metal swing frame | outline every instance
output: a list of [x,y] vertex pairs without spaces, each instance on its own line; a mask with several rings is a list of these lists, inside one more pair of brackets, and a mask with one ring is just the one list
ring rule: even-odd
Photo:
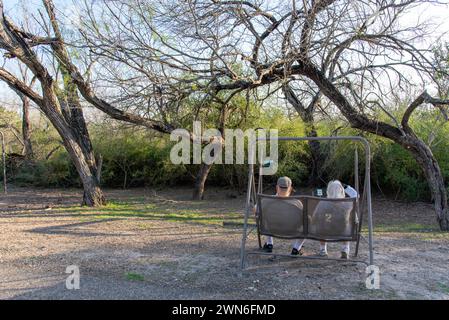
[[[371,154],[369,142],[365,138],[358,136],[330,136],[326,137],[288,137],[266,138],[257,138],[249,143],[250,153],[253,157],[255,145],[259,141],[269,141],[273,140],[284,141],[339,141],[341,140],[359,142],[363,146],[365,153],[365,167],[364,186],[362,196],[358,196],[355,205],[356,214],[358,218],[356,241],[356,245],[354,257],[357,258],[358,254],[360,241],[362,237],[361,233],[363,217],[363,211],[367,210],[368,234],[369,261],[354,259],[343,259],[314,256],[294,256],[286,254],[269,253],[260,251],[262,247],[260,229],[259,218],[256,216],[256,227],[258,239],[259,251],[250,251],[246,251],[246,243],[248,236],[254,229],[253,227],[248,233],[248,220],[251,214],[253,204],[257,203],[258,194],[262,194],[263,190],[263,184],[262,163],[259,164],[259,177],[256,193],[255,175],[254,164],[250,163],[249,166],[247,194],[244,216],[243,232],[241,245],[240,260],[240,266],[242,270],[245,269],[247,255],[254,255],[279,256],[289,257],[297,259],[306,259],[329,260],[362,263],[368,265],[374,265],[373,238],[372,205],[370,173],[370,162]],[[358,150],[356,147],[354,158],[354,181],[356,192],[360,195],[359,188],[359,181]]]

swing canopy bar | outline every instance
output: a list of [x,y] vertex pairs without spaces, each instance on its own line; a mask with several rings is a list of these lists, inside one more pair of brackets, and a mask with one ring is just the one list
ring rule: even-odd
[[[328,242],[351,241],[356,242],[355,257],[357,257],[361,235],[363,212],[367,211],[368,233],[369,263],[363,260],[349,259],[349,261],[359,262],[372,265],[374,260],[373,249],[373,234],[370,174],[370,145],[365,138],[358,136],[331,136],[327,137],[294,137],[258,138],[250,143],[249,147],[253,151],[257,142],[274,140],[283,141],[323,141],[338,140],[355,141],[362,145],[365,152],[365,167],[363,192],[361,196],[359,190],[359,179],[358,152],[356,147],[354,155],[354,183],[357,193],[356,197],[334,199],[305,195],[282,197],[263,194],[263,164],[259,162],[259,171],[257,189],[256,189],[254,164],[249,164],[248,185],[241,248],[241,268],[244,269],[247,255],[252,254],[283,256],[288,255],[261,252],[261,235],[265,235],[285,239],[304,239],[323,240]],[[256,229],[259,242],[259,251],[246,251],[246,241],[252,230],[248,231],[248,220],[256,204]],[[341,259],[325,258],[313,256],[290,256],[295,258],[312,259],[339,260],[348,261]]]

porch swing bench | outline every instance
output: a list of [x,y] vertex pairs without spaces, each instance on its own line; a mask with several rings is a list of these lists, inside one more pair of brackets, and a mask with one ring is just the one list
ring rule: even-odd
[[[301,259],[313,259],[347,261],[372,265],[374,259],[373,250],[372,217],[370,182],[369,176],[370,172],[370,151],[368,142],[363,137],[297,137],[293,138],[287,137],[277,139],[298,141],[311,140],[350,140],[362,142],[365,148],[365,177],[363,193],[361,197],[339,198],[338,199],[304,195],[285,197],[263,194],[262,179],[262,165],[260,165],[258,187],[256,193],[254,167],[250,165],[249,172],[248,189],[241,250],[241,268],[244,269],[247,255],[283,256]],[[348,241],[355,242],[356,246],[354,258],[347,259],[313,256],[294,256],[286,254],[270,253],[261,251],[261,235],[284,239],[302,239],[323,240],[327,242],[339,242]],[[363,216],[363,208],[368,212],[368,231],[369,261],[355,259],[358,254]],[[245,248],[248,235],[248,219],[252,212],[253,205],[256,205],[256,225],[259,247],[258,251],[246,251]],[[354,184],[359,196],[358,152],[356,148],[354,160],[355,178]]]

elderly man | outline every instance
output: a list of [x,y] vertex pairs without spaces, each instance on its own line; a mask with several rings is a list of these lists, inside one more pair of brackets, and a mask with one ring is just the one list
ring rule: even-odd
[[[281,197],[289,197],[293,191],[292,180],[288,177],[284,176],[279,178],[277,182],[276,189],[276,196]],[[293,247],[290,255],[303,255],[302,247],[306,239],[298,239],[293,243]],[[263,247],[263,251],[271,253],[273,249],[273,239],[271,236],[267,236],[266,241]]]

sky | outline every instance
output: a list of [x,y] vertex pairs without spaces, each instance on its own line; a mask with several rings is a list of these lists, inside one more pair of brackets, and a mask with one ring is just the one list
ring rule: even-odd
[[[438,5],[427,3],[411,10],[404,16],[401,22],[404,26],[410,26],[423,21],[430,20],[435,26],[435,31],[430,38],[425,40],[424,46],[430,45],[434,43],[439,39],[449,42],[449,0],[442,0],[440,5]],[[22,15],[21,10],[22,6],[25,6],[29,12],[35,12],[37,7],[42,9],[41,0],[3,0],[6,15],[18,22],[21,20]],[[10,108],[16,103],[18,103],[17,96],[2,82],[0,82],[0,105]],[[59,11],[59,16],[70,16],[70,12],[73,12],[73,0],[54,0],[56,9],[57,7]]]

